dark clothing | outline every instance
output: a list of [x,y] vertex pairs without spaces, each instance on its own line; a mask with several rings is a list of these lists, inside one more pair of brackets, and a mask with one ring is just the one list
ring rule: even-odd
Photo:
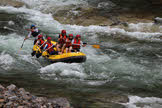
[[54,51],[52,51],[48,54],[53,55],[58,55],[58,51],[52,50]]

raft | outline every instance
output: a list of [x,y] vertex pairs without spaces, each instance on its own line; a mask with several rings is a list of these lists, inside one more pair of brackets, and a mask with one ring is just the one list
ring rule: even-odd
[[[60,62],[71,63],[81,63],[86,61],[86,55],[84,53],[80,52],[76,52],[66,53],[64,50],[64,53],[59,55],[49,55],[47,51],[42,52],[40,48],[36,45],[33,46],[33,51],[36,51],[36,55],[40,53],[42,53],[42,57],[43,57],[52,63]],[[57,43],[53,41],[51,42],[55,45]],[[55,47],[54,49],[56,50]]]

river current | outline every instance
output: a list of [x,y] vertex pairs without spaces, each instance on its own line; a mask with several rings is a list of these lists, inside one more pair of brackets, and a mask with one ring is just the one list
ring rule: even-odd
[[[0,59],[0,82],[6,84],[14,83],[20,87],[23,87],[36,94],[36,95],[47,96],[51,98],[59,96],[66,97],[71,100],[73,107],[103,107],[106,102],[102,102],[98,105],[95,97],[100,97],[104,98],[104,94],[110,93],[121,96],[123,95],[128,97],[129,101],[126,103],[117,103],[130,108],[137,108],[139,107],[150,108],[162,107],[162,94],[161,90],[162,78],[162,45],[160,36],[162,35],[161,30],[162,26],[153,24],[152,22],[148,23],[129,24],[127,28],[123,28],[106,26],[103,27],[94,25],[88,26],[68,25],[62,24],[55,20],[47,10],[49,9],[57,3],[57,6],[62,5],[69,5],[73,4],[78,5],[84,4],[88,5],[86,1],[78,0],[70,1],[72,0],[63,1],[49,0],[24,0],[31,8],[24,7],[16,8],[8,6],[0,7]],[[29,33],[25,30],[30,27],[31,24],[36,24],[43,34],[50,36],[56,41],[58,34],[63,29],[67,30],[67,33],[80,34],[82,35],[82,40],[90,45],[88,45],[80,50],[87,55],[87,60],[83,63],[74,63],[70,64],[64,63],[56,63],[52,64],[42,58],[31,57],[31,53],[33,44],[33,39],[26,40],[22,50],[20,48],[24,38]],[[99,49],[93,48],[91,44],[96,44],[102,47]]]

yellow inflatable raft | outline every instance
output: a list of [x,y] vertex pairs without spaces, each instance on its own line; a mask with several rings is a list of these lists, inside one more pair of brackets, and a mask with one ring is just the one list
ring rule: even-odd
[[[38,46],[36,45],[33,46],[33,51],[36,51],[36,55],[42,53],[42,56],[48,60],[53,63],[58,62],[74,63],[79,63],[87,61],[86,60],[86,55],[84,53],[80,52],[74,52],[68,53],[64,53],[60,55],[49,55],[47,51],[42,52]],[[57,43],[53,41],[51,42],[55,45]]]

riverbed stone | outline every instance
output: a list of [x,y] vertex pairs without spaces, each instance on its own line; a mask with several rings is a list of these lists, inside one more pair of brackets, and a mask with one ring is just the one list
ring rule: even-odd
[[12,84],[10,85],[6,88],[10,91],[16,90],[16,85]]
[[0,99],[0,103],[4,103],[6,101],[4,99]]
[[0,86],[0,93],[4,91],[5,88],[1,85]]
[[18,101],[20,99],[16,96],[12,96],[7,98],[11,101]]
[[38,97],[30,94],[30,92],[26,92],[25,89],[21,88],[19,89],[15,86],[17,85],[12,84],[9,86],[5,88],[4,87],[0,87],[5,90],[2,92],[4,93],[0,94],[0,108],[2,107],[3,108],[71,108],[69,107],[70,105],[66,98],[59,98],[53,99],[53,103],[52,103],[45,97]]
[[53,99],[52,102],[54,105],[57,105],[64,108],[70,108],[70,104],[66,98],[55,98],[57,99]]

